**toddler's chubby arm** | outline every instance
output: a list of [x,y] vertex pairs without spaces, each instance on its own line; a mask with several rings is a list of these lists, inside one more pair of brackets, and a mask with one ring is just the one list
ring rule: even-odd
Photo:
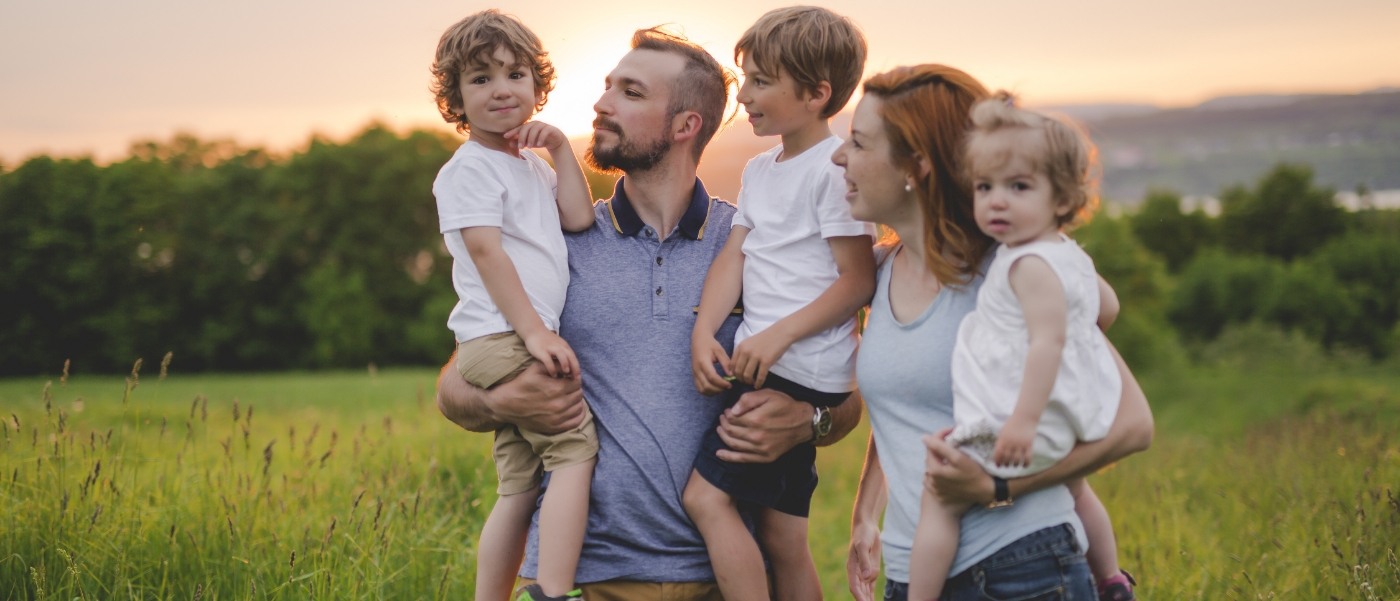
[[1100,301],[1100,310],[1097,323],[1101,331],[1105,332],[1116,320],[1119,314],[1121,305],[1115,291],[1105,279],[1100,274],[1097,278]]
[[495,227],[469,227],[461,230],[466,247],[492,300],[514,330],[524,341],[531,355],[542,363],[550,375],[577,378],[579,373],[578,361],[571,348],[562,338],[548,329],[535,311],[525,291],[512,261],[502,246],[500,229]]
[[744,260],[742,247],[750,229],[743,226],[734,226],[725,244],[712,263],[705,280],[691,341],[693,379],[698,391],[706,395],[712,395],[731,388],[730,380],[717,372],[714,366],[718,364],[728,373],[732,373],[730,358],[714,336],[724,320],[737,305],[741,295]]
[[793,343],[844,322],[870,301],[875,287],[875,265],[872,240],[868,235],[831,237],[827,239],[838,271],[838,277],[824,292],[807,305],[764,330],[746,339],[735,350],[732,373],[745,382],[761,388],[771,367]]
[[1062,285],[1052,268],[1040,257],[1032,255],[1019,259],[1012,265],[1009,276],[1010,285],[1020,303],[1027,327],[1028,347],[1023,377],[1016,405],[998,437],[993,456],[995,463],[1002,466],[1029,466],[1035,432],[1057,376],[1066,336],[1066,301]]
[[594,223],[593,200],[584,174],[566,136],[557,127],[538,121],[530,121],[504,134],[506,140],[515,140],[517,152],[526,148],[544,148],[549,152],[557,177],[557,202],[562,228],[573,233],[589,229]]

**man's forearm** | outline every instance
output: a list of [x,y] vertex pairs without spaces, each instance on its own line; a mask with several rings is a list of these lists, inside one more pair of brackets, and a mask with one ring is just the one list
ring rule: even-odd
[[840,404],[830,408],[832,416],[832,429],[828,434],[812,442],[817,446],[828,446],[837,442],[845,437],[859,424],[863,410],[863,400],[858,389]]
[[455,354],[441,370],[438,381],[436,400],[439,409],[446,418],[465,429],[475,432],[491,432],[505,425],[494,418],[481,400],[481,391],[467,383],[455,370]]

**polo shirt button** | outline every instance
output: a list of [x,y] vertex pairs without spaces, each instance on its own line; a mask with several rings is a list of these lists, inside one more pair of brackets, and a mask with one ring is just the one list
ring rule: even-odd
[[660,296],[664,293],[662,287],[658,287],[655,292],[656,296]]
[[662,265],[663,263],[663,258],[659,256],[657,257],[656,258],[656,264],[658,265]]

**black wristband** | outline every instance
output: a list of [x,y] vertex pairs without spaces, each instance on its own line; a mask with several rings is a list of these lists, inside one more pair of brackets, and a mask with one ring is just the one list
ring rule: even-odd
[[986,506],[991,509],[1010,506],[1014,504],[1010,496],[1009,486],[1006,480],[1000,477],[994,475],[992,476],[994,487],[994,500]]

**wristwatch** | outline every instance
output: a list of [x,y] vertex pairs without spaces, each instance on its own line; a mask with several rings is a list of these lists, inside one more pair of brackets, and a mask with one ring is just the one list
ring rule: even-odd
[[811,424],[813,436],[811,442],[814,444],[831,432],[832,424],[832,416],[829,408],[817,406],[814,412]]
[[992,476],[994,487],[994,500],[986,505],[987,509],[994,509],[1013,506],[1014,502],[1010,496],[1009,487],[1006,480],[997,476]]

